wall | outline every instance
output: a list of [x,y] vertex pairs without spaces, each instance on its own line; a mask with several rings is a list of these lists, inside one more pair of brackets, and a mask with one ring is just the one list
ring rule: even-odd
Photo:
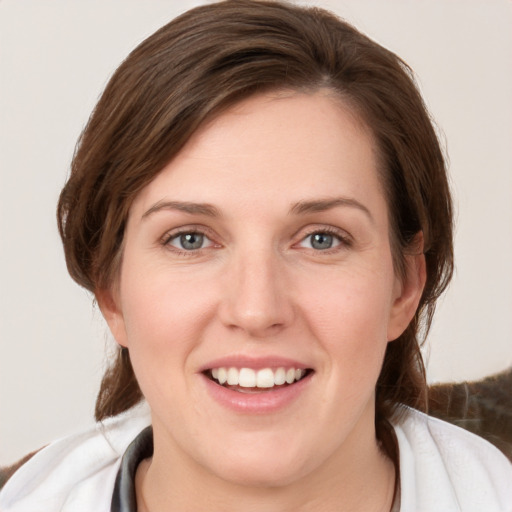
[[[64,183],[76,140],[96,100],[113,69],[136,44],[179,12],[172,1],[94,0],[73,3],[68,0],[2,0],[0,8],[0,464],[4,464],[41,445],[92,423],[94,398],[104,366],[104,349],[111,344],[100,316],[89,295],[75,285],[67,275],[56,228],[54,210],[60,188]],[[426,349],[430,381],[476,379],[512,364],[512,94],[512,4],[504,0],[438,0],[427,2],[399,1],[333,1],[316,3],[333,9],[384,45],[398,53],[415,69],[427,102],[447,142],[458,215],[456,244],[457,272],[452,286],[441,305]],[[194,3],[179,2],[181,11]]]

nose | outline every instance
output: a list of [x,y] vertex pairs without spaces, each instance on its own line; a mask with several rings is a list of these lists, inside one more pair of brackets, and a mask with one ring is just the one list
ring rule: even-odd
[[225,325],[232,329],[238,329],[255,338],[263,338],[274,335],[288,326],[293,320],[293,306],[286,282],[286,274],[283,263],[279,261],[279,256],[274,255],[270,253],[240,255],[231,261],[223,283],[225,284],[219,311],[220,318]]

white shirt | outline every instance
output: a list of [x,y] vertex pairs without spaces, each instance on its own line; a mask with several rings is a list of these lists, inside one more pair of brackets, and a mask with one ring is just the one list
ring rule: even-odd
[[[400,512],[512,512],[512,465],[502,453],[483,439],[455,426],[408,408],[401,424],[394,424],[400,455]],[[123,453],[132,441],[151,421],[147,404],[141,404],[118,416],[98,424],[87,432],[54,442],[39,452],[13,475],[0,493],[0,512],[110,512],[113,489]]]

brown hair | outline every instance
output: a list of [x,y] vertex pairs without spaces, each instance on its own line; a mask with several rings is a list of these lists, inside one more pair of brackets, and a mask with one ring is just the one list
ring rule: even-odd
[[[124,230],[130,206],[134,198],[180,150],[201,124],[236,102],[263,91],[283,89],[311,92],[324,87],[333,90],[360,115],[374,134],[388,200],[394,262],[397,273],[403,272],[405,254],[411,250],[415,236],[422,231],[427,269],[427,281],[418,310],[407,330],[393,343],[389,343],[377,388],[376,421],[385,421],[400,402],[420,409],[426,406],[425,374],[418,341],[420,327],[428,331],[436,300],[451,278],[453,263],[451,201],[443,156],[436,134],[408,66],[396,56],[329,12],[316,8],[305,8],[285,3],[247,0],[232,0],[195,8],[175,19],[147,39],[130,54],[113,75],[80,138],[72,164],[71,175],[61,194],[58,206],[58,221],[70,275],[81,285],[93,292],[113,286],[120,263]],[[127,351],[119,349],[117,357],[104,377],[96,406],[97,420],[122,412],[142,398]]]

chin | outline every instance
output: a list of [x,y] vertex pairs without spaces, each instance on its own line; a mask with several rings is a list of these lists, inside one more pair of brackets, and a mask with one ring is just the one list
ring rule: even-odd
[[244,464],[228,468],[222,469],[219,476],[224,480],[239,486],[265,489],[285,487],[301,479],[305,474],[296,468],[287,466],[280,465],[273,467],[266,465],[261,465],[256,466],[246,461]]
[[229,457],[224,457],[221,464],[212,470],[222,479],[241,486],[260,488],[277,488],[289,485],[299,480],[312,470],[313,460],[304,460],[303,456],[291,453],[286,447],[286,443],[283,443],[280,450],[269,450],[255,449],[250,452],[232,449]]

